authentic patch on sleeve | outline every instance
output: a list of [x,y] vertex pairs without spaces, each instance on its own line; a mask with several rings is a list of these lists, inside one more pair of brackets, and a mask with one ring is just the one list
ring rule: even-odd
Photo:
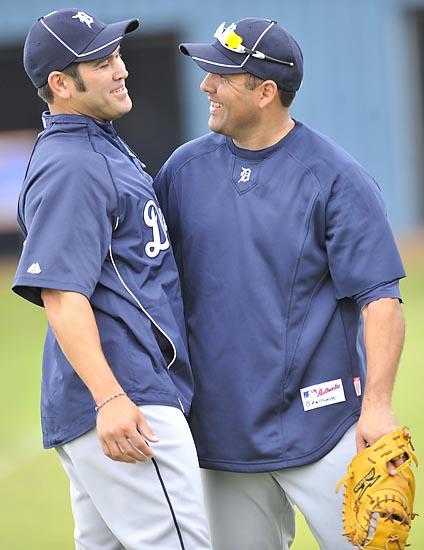
[[306,411],[342,402],[346,400],[345,397],[342,380],[338,379],[307,387],[300,390],[304,410]]

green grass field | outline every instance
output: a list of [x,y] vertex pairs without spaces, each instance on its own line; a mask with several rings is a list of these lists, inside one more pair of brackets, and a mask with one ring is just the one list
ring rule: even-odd
[[[42,343],[46,324],[43,311],[19,298],[10,291],[15,264],[14,260],[0,263],[0,358],[2,386],[0,397],[0,507],[0,549],[5,550],[70,550],[74,548],[72,535],[73,527],[68,495],[68,482],[54,451],[42,451],[39,417],[39,396]],[[424,544],[424,408],[421,390],[424,349],[424,250],[421,250],[421,260],[414,257],[405,261],[409,276],[402,284],[407,331],[407,337],[395,390],[394,407],[399,423],[409,426],[421,465],[416,471],[417,494],[415,507],[420,516],[415,519],[409,541],[411,550],[423,550]],[[319,550],[306,527],[303,518],[298,513],[298,533],[292,550]]]

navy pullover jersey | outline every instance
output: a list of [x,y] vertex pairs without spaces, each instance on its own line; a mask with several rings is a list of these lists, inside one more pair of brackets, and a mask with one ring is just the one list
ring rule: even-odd
[[261,151],[241,150],[230,139],[213,133],[178,148],[157,175],[154,186],[166,219],[181,279],[190,357],[195,379],[195,395],[189,419],[202,466],[207,468],[251,472],[269,471],[306,464],[325,456],[359,417],[365,376],[365,356],[361,333],[361,307],[377,298],[388,297],[400,298],[398,281],[405,273],[386,215],[380,190],[374,180],[343,150],[323,136],[297,121],[294,129],[277,144]]
[[[98,325],[103,351],[116,377],[131,399],[137,404],[161,404],[190,410],[193,383],[188,361],[180,285],[165,223],[152,188],[152,180],[144,171],[141,163],[118,136],[110,123],[102,125],[87,117],[76,115],[45,115],[46,128],[36,142],[19,199],[18,220],[26,238],[13,286],[16,293],[41,306],[41,288],[48,288],[81,293],[90,301]],[[49,327],[44,347],[41,409],[44,447],[59,446],[95,427],[95,404],[89,391],[65,358]]]

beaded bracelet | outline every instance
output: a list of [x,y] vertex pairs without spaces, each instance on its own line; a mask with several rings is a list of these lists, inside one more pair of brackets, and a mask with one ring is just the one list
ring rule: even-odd
[[105,405],[112,400],[118,397],[126,395],[125,391],[120,393],[118,393],[111,396],[101,403],[95,407],[95,410],[96,412]]

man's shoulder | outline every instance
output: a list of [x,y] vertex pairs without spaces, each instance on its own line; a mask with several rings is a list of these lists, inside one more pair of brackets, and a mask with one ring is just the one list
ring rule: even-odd
[[319,158],[321,154],[328,155],[333,161],[337,161],[341,163],[351,164],[352,163],[357,164],[357,162],[348,151],[347,151],[331,137],[303,123],[298,123],[299,125],[298,140],[294,140],[294,149],[301,155],[313,161],[317,158]]
[[298,123],[299,130],[291,141],[287,144],[287,148],[292,156],[298,162],[317,176],[320,181],[334,181],[341,175],[355,179],[360,174],[368,179],[369,175],[361,164],[347,151],[333,139],[327,135],[303,123]]
[[37,189],[45,194],[49,190],[54,193],[56,189],[62,189],[65,185],[72,188],[76,191],[90,188],[94,185],[103,189],[109,189],[112,182],[106,159],[94,149],[89,140],[84,138],[83,131],[80,139],[76,138],[76,134],[72,132],[60,131],[58,127],[53,131],[48,128],[39,135],[28,164],[24,180],[23,189],[25,193],[36,184]]
[[97,164],[101,161],[99,153],[94,146],[88,127],[83,125],[75,126],[58,124],[53,127],[47,128],[39,134],[38,138],[35,144],[30,164],[52,165],[59,165],[64,168],[71,167],[76,171],[83,167],[92,164]]
[[180,165],[187,161],[196,159],[213,152],[224,145],[225,145],[225,137],[222,135],[214,133],[210,133],[186,142],[175,150],[169,159],[171,163]]

